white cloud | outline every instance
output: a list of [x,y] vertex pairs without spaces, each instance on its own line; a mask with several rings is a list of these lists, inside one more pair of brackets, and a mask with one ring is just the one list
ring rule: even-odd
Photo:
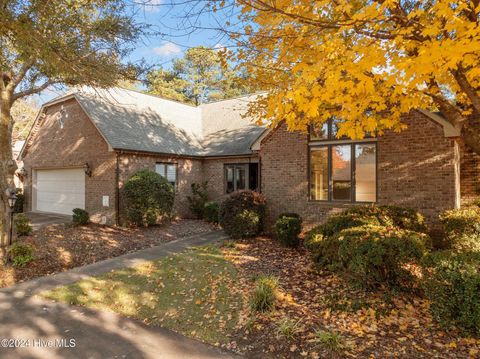
[[163,0],[143,0],[141,3],[141,4],[146,12],[157,12],[160,10],[160,6],[159,5],[163,3]]
[[173,43],[169,42],[164,42],[162,45],[153,49],[154,53],[162,57],[170,57],[178,54],[182,52],[181,48],[177,45]]

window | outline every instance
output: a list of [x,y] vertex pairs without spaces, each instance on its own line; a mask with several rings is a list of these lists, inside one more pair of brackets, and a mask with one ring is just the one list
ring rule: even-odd
[[226,193],[231,193],[238,190],[249,189],[254,190],[258,190],[258,163],[251,163],[249,164],[229,164],[225,165],[225,189]]
[[[320,130],[312,127],[310,131],[310,160],[309,179],[310,199],[321,201],[354,202],[375,202],[377,194],[376,170],[376,144],[375,139],[371,138],[358,142],[352,141],[344,138],[338,139],[336,137],[338,120],[334,119],[324,124]],[[327,139],[328,143],[322,144]]]
[[159,174],[163,177],[167,179],[167,180],[174,188],[176,187],[177,177],[177,168],[176,164],[166,163],[157,163],[155,167],[155,172]]
[[[338,129],[340,128],[338,124],[342,121],[333,116],[332,118],[325,122],[320,126],[311,125],[309,129],[310,141],[335,140],[349,140],[349,138],[345,136],[340,137],[342,138],[337,138]],[[365,138],[373,138],[372,133],[366,133]]]

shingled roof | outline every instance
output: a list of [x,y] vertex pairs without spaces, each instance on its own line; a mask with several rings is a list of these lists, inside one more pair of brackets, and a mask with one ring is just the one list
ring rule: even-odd
[[257,125],[250,119],[244,117],[249,102],[255,99],[255,95],[248,96],[206,104],[196,107],[131,90],[116,88],[106,90],[98,89],[84,88],[47,102],[44,107],[57,103],[64,98],[75,98],[112,148],[116,150],[123,150],[194,156],[218,156],[247,155],[252,153],[251,146],[260,135],[264,132],[265,128]]

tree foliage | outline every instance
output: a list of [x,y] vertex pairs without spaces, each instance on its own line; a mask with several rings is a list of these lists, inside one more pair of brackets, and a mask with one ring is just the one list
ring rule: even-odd
[[173,60],[172,69],[168,70],[162,68],[152,71],[147,75],[148,89],[150,93],[178,101],[190,103],[198,105],[204,102],[228,98],[245,94],[249,92],[249,87],[245,82],[245,77],[243,74],[233,70],[225,60],[225,52],[201,46],[199,47],[191,48],[186,51],[184,57]]
[[305,131],[309,124],[321,124],[333,115],[342,120],[338,133],[339,137],[346,135],[352,138],[363,138],[367,132],[377,131],[381,135],[386,129],[402,130],[401,115],[417,108],[440,110],[450,123],[462,129],[465,142],[480,153],[480,137],[475,116],[480,114],[480,8],[478,0],[435,0],[429,1],[395,0],[379,1],[321,0],[317,1],[303,0],[296,1],[240,0],[220,3],[212,0],[212,8],[240,6],[239,24],[242,29],[224,24],[224,28],[240,48],[234,58],[269,92],[252,106],[251,113],[261,121],[267,120],[275,125],[284,119],[290,129]]
[[14,104],[12,108],[11,114],[14,124],[12,137],[14,143],[19,140],[25,140],[32,126],[39,109],[39,107],[33,100],[29,99],[18,99]]
[[128,2],[117,0],[74,0],[70,1],[16,0],[0,0],[1,17],[0,22],[0,194],[3,204],[0,208],[0,241],[4,239],[6,219],[5,189],[13,184],[13,176],[16,166],[12,158],[12,137],[13,125],[12,106],[19,100],[40,92],[53,85],[86,85],[102,87],[108,87],[117,83],[119,79],[136,77],[138,68],[132,64],[122,62],[124,57],[132,50],[131,44],[142,35],[143,27],[134,20]]

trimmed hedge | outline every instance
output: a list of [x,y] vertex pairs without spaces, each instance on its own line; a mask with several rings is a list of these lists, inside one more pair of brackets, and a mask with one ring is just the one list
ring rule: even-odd
[[445,329],[456,326],[468,332],[480,337],[480,253],[476,252],[470,252],[458,253],[451,251],[443,251],[433,253],[425,258],[424,263],[424,278],[423,285],[426,297],[431,301],[430,310],[432,315]]
[[354,206],[338,214],[332,215],[325,223],[315,227],[307,235],[307,240],[313,236],[319,235],[326,236],[331,236],[339,232],[344,229],[366,225],[377,226],[396,227],[403,229],[419,232],[426,232],[426,228],[425,221],[422,215],[412,209],[393,206],[385,206],[368,205],[364,206]]
[[347,228],[331,236],[318,235],[308,241],[307,247],[310,251],[314,260],[321,266],[329,270],[343,272],[355,285],[366,288],[375,288],[384,285],[394,288],[402,288],[411,287],[414,283],[414,277],[406,268],[406,264],[418,263],[427,251],[430,245],[430,238],[424,234],[399,228],[374,225],[365,225],[360,227]]
[[128,221],[132,224],[140,226],[146,226],[156,224],[159,217],[169,216],[172,213],[174,201],[174,188],[166,179],[157,173],[147,169],[143,169],[134,174],[125,184],[124,189],[125,205]]
[[474,206],[469,206],[458,209],[450,210],[444,212],[439,216],[442,223],[445,235],[444,242],[445,249],[450,249],[458,251],[480,251],[480,207]]
[[204,208],[203,215],[205,220],[212,223],[218,223],[219,221],[219,213],[220,207],[219,203],[215,202],[206,202]]
[[294,213],[282,213],[278,218],[275,224],[276,238],[283,244],[290,247],[296,247],[300,244],[299,235],[301,233],[302,223],[302,219],[298,214]]
[[78,226],[85,225],[89,223],[89,215],[87,211],[83,209],[78,208],[74,208],[76,209],[73,209],[72,222],[75,226]]
[[254,191],[247,190],[245,191],[239,191],[232,194],[221,204],[219,216],[220,223],[226,233],[233,238],[242,238],[253,237],[262,231],[265,214],[266,201],[264,196]]

